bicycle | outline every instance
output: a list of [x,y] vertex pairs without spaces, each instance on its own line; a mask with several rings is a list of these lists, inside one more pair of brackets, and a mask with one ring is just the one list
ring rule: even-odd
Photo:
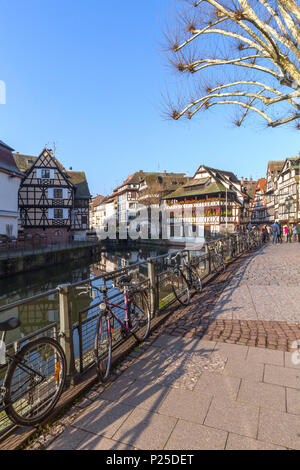
[[222,255],[216,243],[212,245],[208,245],[209,255],[210,253],[210,259],[214,269],[215,272],[219,271],[219,270],[223,272],[225,270],[226,266]]
[[[66,377],[66,358],[63,350],[58,341],[48,337],[42,337],[31,341],[22,347],[19,351],[14,354],[5,353],[5,360],[2,365],[8,364],[0,394],[0,411],[5,411],[9,419],[15,424],[25,426],[34,426],[40,424],[51,412],[60,398],[64,388]],[[15,318],[10,318],[0,324],[0,331],[2,332],[1,345],[4,345],[7,332],[15,329],[19,327],[21,323],[19,319]]]
[[[145,290],[130,286],[132,278],[129,274],[128,276],[122,276],[117,283],[109,287],[106,285],[96,289],[103,295],[103,299],[99,305],[100,312],[97,323],[95,339],[94,352],[96,367],[99,378],[103,383],[107,380],[110,371],[112,355],[112,340],[115,333],[114,323],[117,322],[120,326],[120,336],[124,338],[132,334],[138,342],[142,342],[149,335],[150,325],[150,310]],[[111,302],[108,298],[108,290],[118,287],[123,289],[124,301],[125,306]],[[123,322],[113,311],[114,307],[125,312],[125,317]]]
[[175,266],[172,270],[171,284],[173,292],[177,300],[184,306],[188,305],[190,301],[191,296],[190,291],[193,287],[199,294],[202,290],[202,283],[195,266],[191,263],[186,263],[185,256],[179,252],[174,255],[170,255],[168,258],[169,263],[171,263],[172,259],[175,258]]

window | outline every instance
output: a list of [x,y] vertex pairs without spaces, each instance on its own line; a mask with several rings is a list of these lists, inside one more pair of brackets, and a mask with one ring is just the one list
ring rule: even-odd
[[41,172],[41,178],[44,179],[50,179],[50,170],[48,169],[42,169]]
[[81,223],[86,225],[87,223],[87,216],[86,215],[82,215],[81,221],[83,222]]
[[58,209],[54,209],[54,219],[63,219],[63,209],[57,208]]
[[62,199],[63,197],[63,190],[61,189],[54,189],[53,194],[54,199]]

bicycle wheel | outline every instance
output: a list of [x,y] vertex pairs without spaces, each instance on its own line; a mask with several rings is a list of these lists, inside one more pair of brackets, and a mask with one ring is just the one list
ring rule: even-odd
[[171,277],[172,287],[173,292],[176,298],[181,304],[185,306],[189,304],[190,300],[190,290],[187,282],[182,274],[180,270],[174,270]]
[[223,257],[219,254],[217,253],[216,252],[212,258],[213,265],[216,272],[220,270],[220,268],[223,272],[225,269],[225,264],[223,260]]
[[192,286],[196,291],[197,293],[201,293],[202,289],[202,282],[200,277],[198,273],[196,268],[192,266],[189,267],[191,275]]
[[100,315],[98,319],[96,330],[94,352],[97,371],[99,377],[102,382],[106,381],[109,375],[111,363],[111,333],[112,335],[110,319],[108,315]]
[[147,300],[145,292],[141,291],[136,291],[130,295],[129,320],[129,325],[131,329],[133,334],[138,341],[142,341],[147,338],[149,334],[150,326],[150,311],[149,304]]
[[9,367],[4,384],[6,390],[4,400],[8,417],[17,424],[28,426],[40,424],[51,412],[61,395],[64,387],[66,375],[66,360],[64,352],[62,348],[58,342],[51,338],[44,337],[34,340],[22,348],[17,354]]

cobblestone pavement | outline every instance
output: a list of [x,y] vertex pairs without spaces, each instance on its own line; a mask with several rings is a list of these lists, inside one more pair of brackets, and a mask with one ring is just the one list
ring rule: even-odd
[[[259,251],[243,257],[227,267],[226,271],[205,287],[201,295],[195,296],[187,308],[178,308],[158,330],[117,368],[109,384],[96,386],[43,436],[36,440],[29,449],[95,449],[173,449],[300,449],[300,369],[298,353],[292,351],[292,342],[300,337],[298,294],[300,278],[300,244],[265,246]],[[268,309],[270,305],[282,305],[282,318],[277,310]]]
[[117,372],[112,383],[105,387],[96,385],[91,392],[69,411],[68,415],[57,423],[50,433],[40,438],[31,445],[30,449],[66,450],[113,450],[148,449],[152,450],[237,449],[300,449],[300,389],[300,367],[292,363],[292,353],[208,341],[191,338],[155,334],[151,337],[146,344],[130,355]]
[[235,275],[223,291],[212,313],[215,318],[223,319],[256,320],[298,322],[300,318],[300,243],[289,244],[285,243],[277,245],[266,245],[259,253],[254,255],[245,265],[240,266]]

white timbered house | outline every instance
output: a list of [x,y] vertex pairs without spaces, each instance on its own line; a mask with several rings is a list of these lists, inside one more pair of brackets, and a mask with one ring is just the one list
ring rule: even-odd
[[[238,226],[247,224],[249,221],[249,207],[250,197],[243,188],[241,183],[233,173],[208,167],[201,165],[196,172],[193,178],[175,191],[164,198],[165,205],[167,213],[166,222],[170,224],[168,238],[190,238],[202,238],[207,235],[217,233],[224,231],[234,231]],[[189,225],[187,237],[184,229],[184,224]]]
[[1,141],[0,142],[0,236],[5,235],[11,237],[18,237],[18,220],[19,216],[18,207],[18,191],[23,175],[16,166],[12,153],[13,149],[8,146]]
[[267,209],[267,198],[265,194],[266,190],[266,178],[262,178],[258,179],[251,205],[251,222],[253,225],[257,225],[261,226],[267,223],[269,219]]
[[89,226],[89,203],[90,195],[84,172],[67,172],[61,164],[53,155],[52,151],[45,148],[38,158],[17,154],[13,155],[18,168],[26,174],[19,190],[19,204],[21,228],[26,234],[45,234],[49,242],[64,242],[73,239],[82,239]]

